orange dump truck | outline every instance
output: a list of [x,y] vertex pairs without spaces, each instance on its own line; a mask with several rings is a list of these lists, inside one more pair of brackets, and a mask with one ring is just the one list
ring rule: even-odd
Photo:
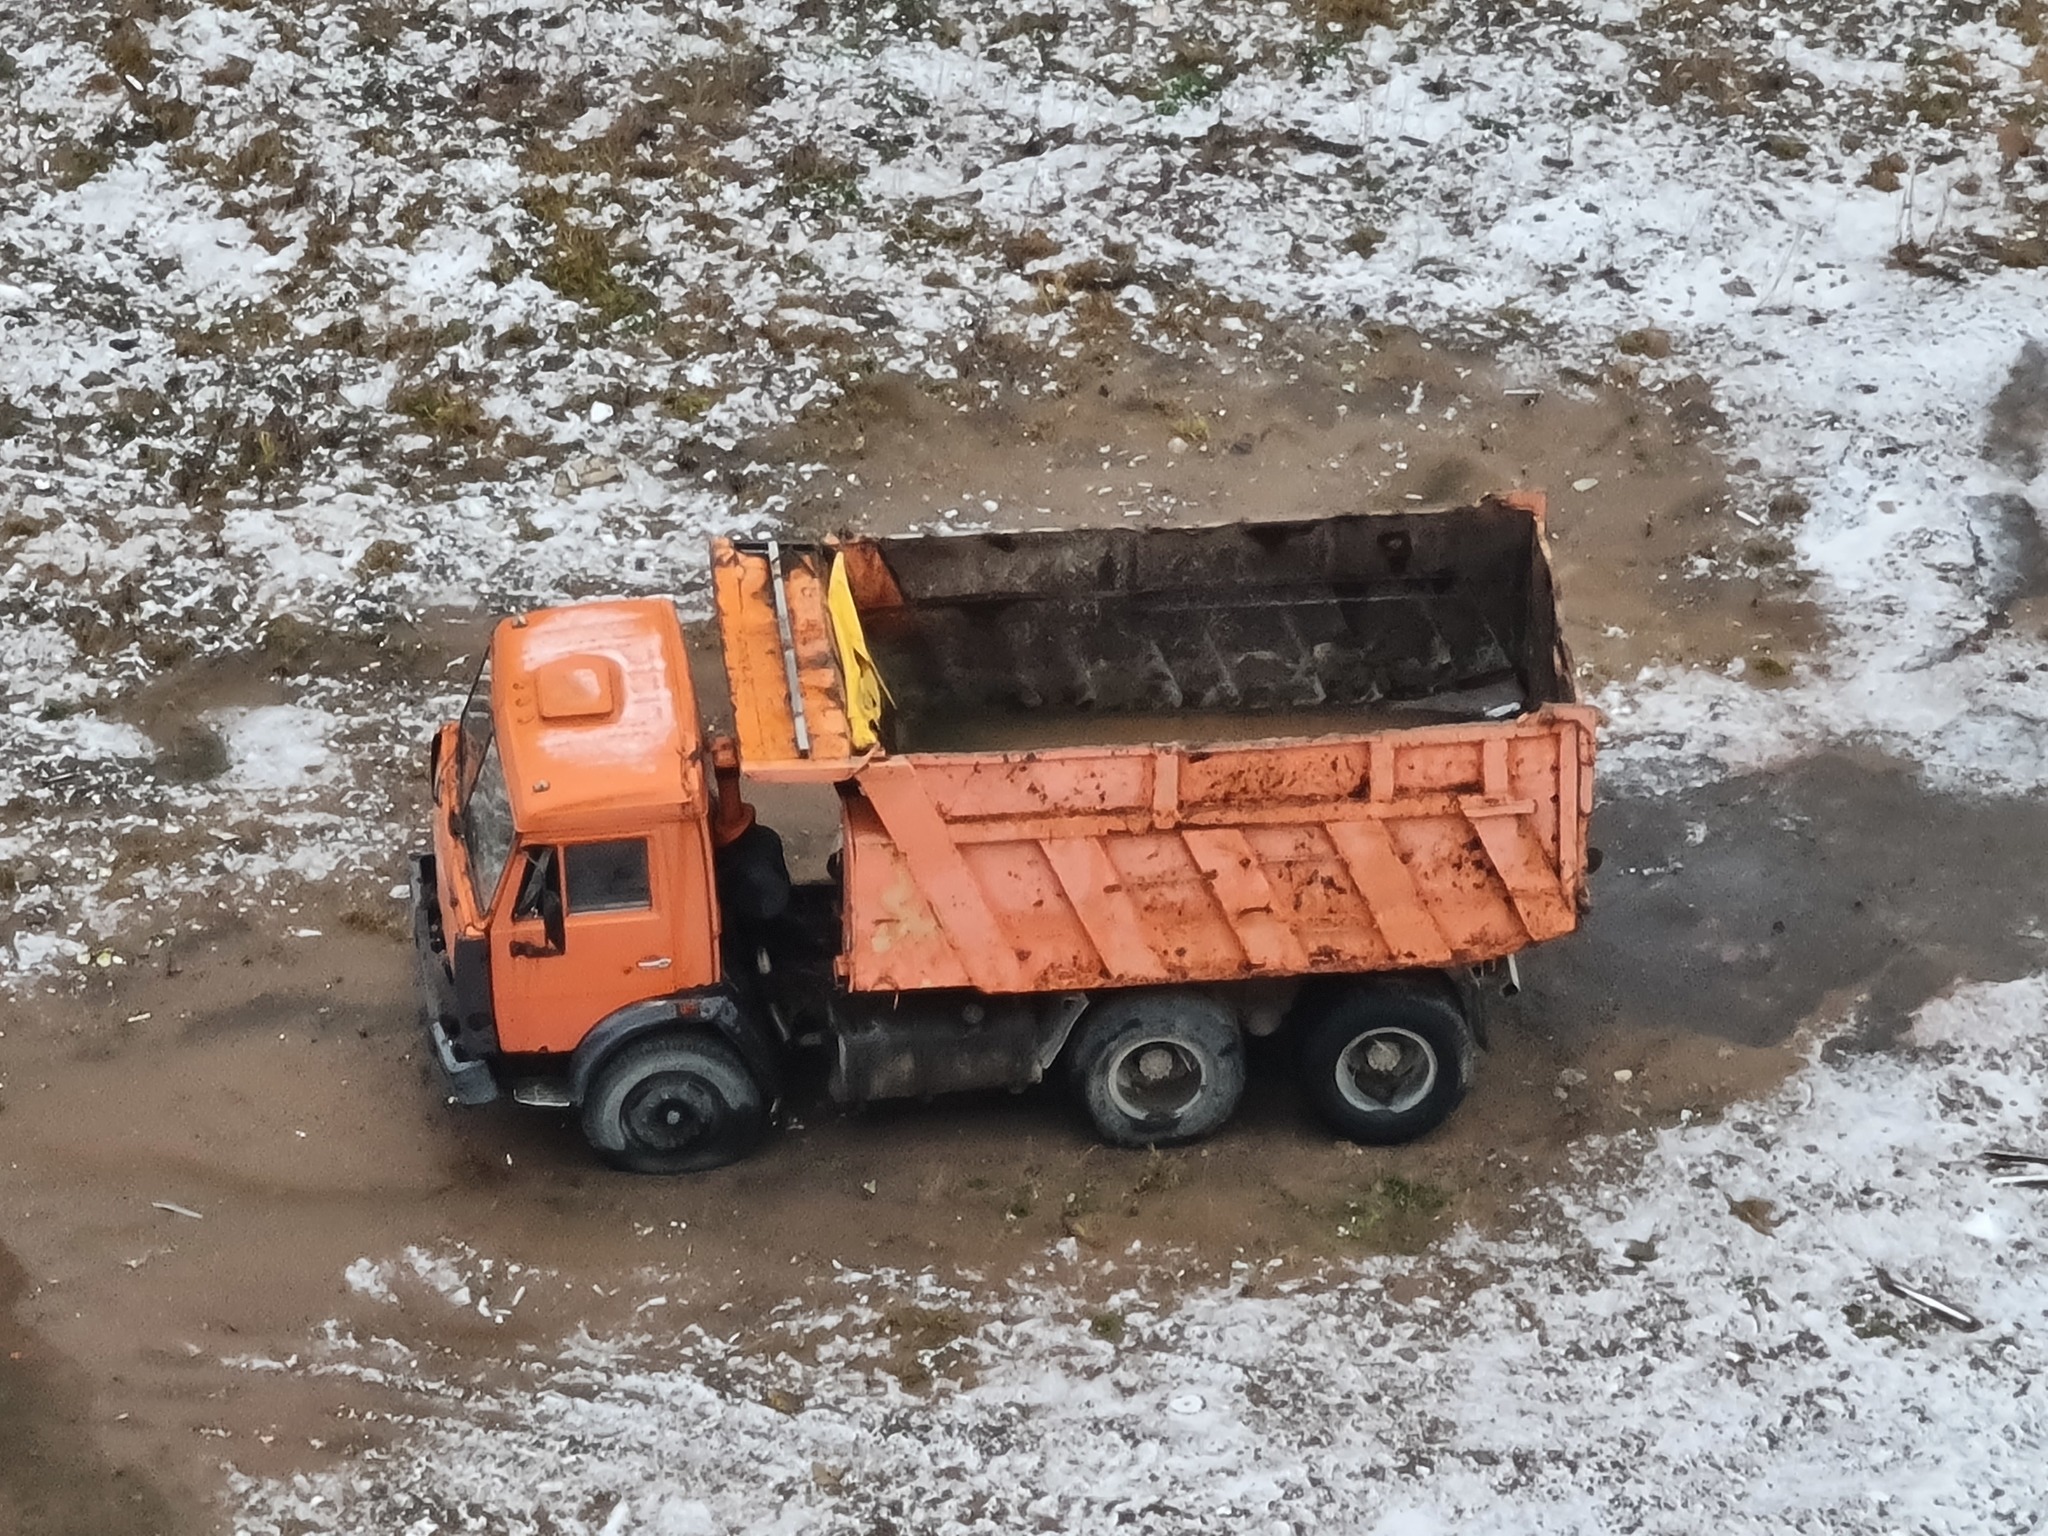
[[[501,622],[463,715],[436,734],[434,851],[414,856],[413,915],[426,1029],[453,1096],[574,1107],[599,1154],[630,1170],[683,1172],[734,1160],[760,1139],[805,1048],[823,1052],[831,1094],[844,1103],[1069,1079],[1099,1134],[1122,1146],[1187,1142],[1222,1126],[1245,1087],[1244,1037],[1285,1032],[1304,1096],[1338,1134],[1371,1143],[1406,1141],[1443,1121],[1467,1090],[1490,977],[1507,985],[1518,950],[1571,931],[1584,904],[1595,712],[1576,703],[1536,496],[1452,508],[1189,528],[1125,528],[713,545],[714,598],[733,714],[730,736],[704,725],[674,608],[648,599],[542,610]],[[743,780],[808,785],[837,806],[839,841],[825,883],[792,883],[777,838],[742,797]]]

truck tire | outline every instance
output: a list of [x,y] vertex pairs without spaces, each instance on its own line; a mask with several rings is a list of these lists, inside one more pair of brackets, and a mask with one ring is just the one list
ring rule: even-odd
[[1444,1122],[1462,1100],[1472,1079],[1475,1038],[1457,1002],[1450,996],[1420,987],[1362,984],[1328,994],[1298,1026],[1297,1066],[1305,1090],[1324,1122],[1339,1135],[1362,1144],[1389,1145],[1415,1140]]
[[1219,1000],[1197,991],[1166,990],[1115,995],[1093,1004],[1079,1022],[1072,1046],[1073,1076],[1086,1111],[1102,1138],[1113,1145],[1136,1147],[1178,1144],[1205,1138],[1226,1123],[1242,1096],[1246,1077],[1243,1043],[1235,1016]]
[[750,1152],[766,1131],[769,1113],[760,1088],[735,1051],[722,1040],[695,1034],[663,1034],[625,1044],[599,1066],[582,1101],[581,1120],[586,1138],[604,1161],[616,1168],[636,1173],[669,1174],[702,1171],[732,1163]]

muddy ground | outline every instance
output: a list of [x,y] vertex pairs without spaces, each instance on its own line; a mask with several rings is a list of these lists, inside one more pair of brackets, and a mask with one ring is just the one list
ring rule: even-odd
[[[1666,798],[1605,796],[1594,831],[1607,856],[1585,931],[1526,961],[1524,996],[1500,1012],[1474,1094],[1449,1127],[1415,1147],[1376,1152],[1334,1144],[1307,1119],[1271,1050],[1255,1054],[1252,1089],[1239,1119],[1209,1146],[1155,1156],[1096,1147],[1057,1088],[847,1114],[802,1086],[789,1127],[749,1164],[685,1181],[636,1180],[599,1170],[564,1117],[508,1105],[458,1112],[435,1091],[416,1041],[408,955],[387,890],[310,889],[294,910],[184,912],[172,937],[13,1002],[0,1043],[0,1210],[0,1529],[44,1533],[202,1533],[218,1528],[225,1467],[273,1475],[370,1448],[389,1430],[390,1394],[247,1367],[303,1351],[327,1322],[467,1359],[510,1358],[575,1330],[653,1325],[634,1310],[658,1286],[660,1327],[724,1313],[742,1320],[831,1285],[832,1264],[921,1268],[999,1282],[1065,1239],[1136,1278],[1270,1259],[1299,1274],[1372,1250],[1416,1250],[1460,1220],[1499,1228],[1588,1134],[1713,1112],[1782,1078],[1803,1030],[1823,1025],[1841,1048],[1877,1048],[1914,1005],[1959,979],[2005,978],[2039,966],[2047,895],[2034,875],[2048,808],[1931,796],[1903,764],[1839,755]],[[1578,657],[1593,681],[1657,660],[1719,668],[1744,657],[1762,686],[1814,642],[1816,626],[1772,542],[1773,507],[1746,504],[1723,480],[1702,391],[1645,396],[1622,386],[1510,395],[1483,364],[1392,336],[1376,352],[1304,354],[1292,369],[1191,382],[1169,362],[1135,362],[1071,378],[1065,395],[985,408],[915,391],[876,391],[784,447],[790,459],[829,465],[807,482],[797,515],[812,526],[901,527],[945,516],[996,523],[1124,514],[1182,520],[1460,497],[1498,485],[1548,485]],[[356,1259],[392,1260],[410,1245],[522,1265],[523,1293],[505,1318],[389,1307],[343,1280]],[[795,842],[800,864],[822,850],[816,824]],[[803,813],[763,796],[772,820]]]

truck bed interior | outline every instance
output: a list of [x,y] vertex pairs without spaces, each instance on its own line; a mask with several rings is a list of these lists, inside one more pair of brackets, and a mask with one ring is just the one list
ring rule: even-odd
[[1527,509],[1491,500],[1453,509],[1186,528],[1110,528],[892,539],[871,543],[897,589],[883,602],[861,601],[861,620],[891,700],[884,732],[895,751],[1022,749],[1111,741],[1206,741],[1336,733],[1393,725],[1503,718],[1574,696],[1560,644],[1551,575],[1535,519]]

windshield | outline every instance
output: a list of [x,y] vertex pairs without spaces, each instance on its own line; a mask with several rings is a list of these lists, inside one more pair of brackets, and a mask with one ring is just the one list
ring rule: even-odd
[[479,906],[489,907],[513,847],[514,835],[509,796],[493,738],[486,734],[482,752],[472,771],[465,745],[464,770],[470,774],[468,794],[463,806],[461,825]]
[[490,709],[491,695],[491,669],[490,652],[487,647],[459,718],[460,742],[459,762],[462,797],[467,800],[492,743],[493,731]]

